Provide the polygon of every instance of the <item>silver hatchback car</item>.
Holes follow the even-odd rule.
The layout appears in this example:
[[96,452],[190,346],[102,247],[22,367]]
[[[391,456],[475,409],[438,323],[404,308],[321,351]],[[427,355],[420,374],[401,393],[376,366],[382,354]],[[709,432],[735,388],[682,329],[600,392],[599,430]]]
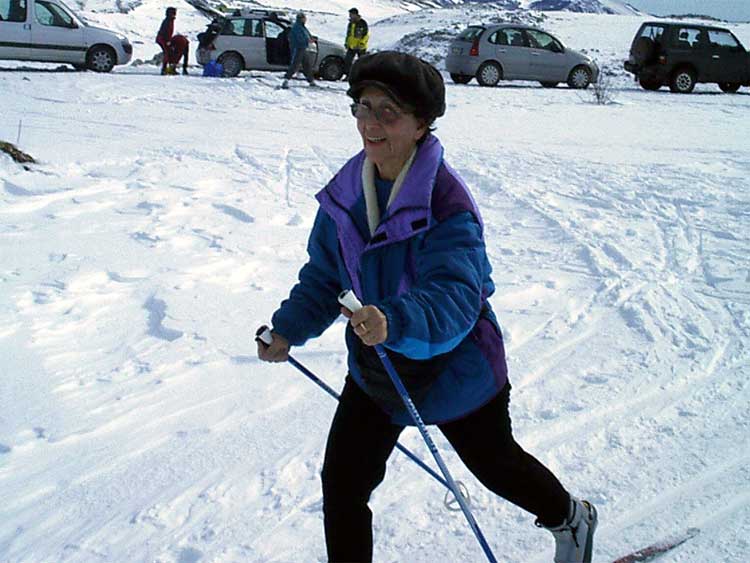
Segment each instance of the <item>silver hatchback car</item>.
[[529,26],[506,23],[490,25],[473,25],[468,27],[450,44],[446,61],[446,69],[455,83],[467,84],[475,77],[481,86],[496,86],[500,80],[519,80],[538,81],[545,87],[554,87],[565,81],[571,88],[584,89],[598,80],[599,70],[595,62],[589,57],[566,47],[557,39],[545,31]]

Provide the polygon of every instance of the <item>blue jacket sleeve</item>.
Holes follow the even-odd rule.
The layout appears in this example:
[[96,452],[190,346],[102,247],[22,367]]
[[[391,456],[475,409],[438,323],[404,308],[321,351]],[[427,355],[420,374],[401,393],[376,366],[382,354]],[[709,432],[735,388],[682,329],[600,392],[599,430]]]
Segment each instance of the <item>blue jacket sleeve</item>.
[[482,304],[482,284],[485,277],[486,254],[481,227],[471,213],[465,212],[454,215],[432,228],[425,237],[416,259],[416,281],[410,290],[399,296],[388,298],[377,305],[386,316],[388,323],[388,336],[385,346],[412,359],[426,359],[448,352],[457,346],[468,334],[478,320]]
[[292,289],[288,299],[284,300],[272,318],[273,329],[287,339],[292,346],[300,346],[310,338],[317,337],[330,326],[340,313],[340,307],[336,299],[342,288],[338,272],[337,252],[338,248],[338,239],[335,224],[325,212],[319,209],[308,242],[308,261],[301,269],[298,276],[299,281]]
[[303,50],[307,48],[309,44],[309,35],[305,28],[295,23],[290,30],[289,39],[290,46],[292,50]]

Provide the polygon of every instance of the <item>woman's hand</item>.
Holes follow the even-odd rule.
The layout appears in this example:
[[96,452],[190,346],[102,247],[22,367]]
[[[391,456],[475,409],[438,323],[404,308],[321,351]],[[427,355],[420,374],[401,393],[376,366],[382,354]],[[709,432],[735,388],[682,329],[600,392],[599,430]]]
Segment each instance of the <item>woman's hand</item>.
[[349,319],[355,333],[365,345],[372,346],[385,342],[388,335],[387,320],[384,314],[376,307],[372,305],[367,305],[353,313],[344,307],[341,308],[341,312]]
[[274,332],[271,332],[273,339],[271,344],[267,345],[260,341],[257,342],[257,351],[259,359],[268,362],[284,362],[288,360],[288,354],[290,347],[289,342],[282,336]]

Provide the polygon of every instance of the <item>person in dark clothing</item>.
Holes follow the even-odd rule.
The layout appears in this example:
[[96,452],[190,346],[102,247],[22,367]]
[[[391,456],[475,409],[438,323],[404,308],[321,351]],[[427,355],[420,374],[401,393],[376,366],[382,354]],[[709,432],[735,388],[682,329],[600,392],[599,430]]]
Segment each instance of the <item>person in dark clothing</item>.
[[367,22],[361,16],[357,8],[351,8],[349,11],[349,21],[345,38],[345,42],[346,54],[344,64],[344,80],[349,73],[350,69],[355,57],[360,57],[366,54],[369,38],[369,31]]
[[[508,407],[511,387],[508,379],[502,333],[488,297],[495,293],[481,214],[463,179],[446,163],[441,142],[432,134],[434,121],[445,113],[445,88],[441,74],[430,64],[409,54],[387,51],[363,56],[351,68],[348,93],[363,147],[316,196],[320,205],[308,243],[308,260],[298,274],[299,281],[274,314],[271,345],[258,344],[258,357],[269,362],[287,361],[289,349],[323,333],[342,314],[349,318],[344,336],[348,350],[348,373],[328,437],[322,472],[324,530],[329,561],[372,561],[373,552],[372,514],[368,505],[371,494],[384,478],[386,462],[405,426],[414,424],[373,347],[382,344],[426,424],[436,424],[468,468],[486,488],[536,516],[536,525],[551,530],[556,542],[555,563],[590,562],[598,515],[592,503],[571,496],[554,474],[514,441]],[[338,306],[337,297],[342,290],[352,290],[364,306],[354,313]]]
[[168,7],[166,10],[165,17],[162,22],[156,37],[156,42],[162,49],[163,53],[161,73],[162,75],[167,74],[167,66],[171,57],[170,52],[170,45],[174,32],[174,22],[176,18],[176,8],[172,7]]
[[316,86],[312,71],[312,62],[307,53],[307,49],[311,40],[311,35],[305,25],[307,20],[306,15],[302,12],[298,12],[296,19],[290,30],[288,39],[290,47],[290,64],[283,80],[281,87],[285,89],[288,88],[288,81],[301,69],[310,86]]

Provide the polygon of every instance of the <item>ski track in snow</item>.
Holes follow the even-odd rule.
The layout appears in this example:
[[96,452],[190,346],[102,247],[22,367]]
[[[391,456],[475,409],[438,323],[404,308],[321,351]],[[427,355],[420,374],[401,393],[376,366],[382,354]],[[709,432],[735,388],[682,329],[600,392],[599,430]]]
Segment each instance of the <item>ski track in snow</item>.
[[[274,91],[275,78],[260,74],[227,81],[176,78],[170,91],[159,76],[124,72],[108,75],[0,73],[0,90],[10,116],[24,115],[24,149],[43,161],[29,173],[0,157],[0,487],[6,498],[0,510],[0,561],[325,561],[319,477],[327,428],[336,403],[291,367],[259,363],[251,337],[295,282],[316,208],[314,195],[359,147],[342,84],[325,90]],[[601,512],[595,559],[607,561],[689,525],[703,531],[662,561],[742,561],[750,549],[748,402],[750,307],[748,252],[750,146],[737,125],[750,111],[748,96],[677,96],[636,91],[628,83],[618,90],[619,105],[599,109],[566,89],[448,87],[449,112],[437,125],[448,159],[470,185],[483,213],[497,290],[492,301],[504,330],[513,391],[514,428],[520,442],[558,474],[571,491],[594,501]],[[461,515],[442,508],[443,489],[398,452],[372,501],[378,561],[479,561],[482,554]],[[532,518],[482,489],[435,430],[433,436],[452,473],[469,485],[478,522],[502,561],[549,561],[553,540],[533,527]],[[293,352],[300,361],[338,389],[345,371],[341,319],[320,338]],[[400,441],[430,463],[429,455],[413,428]],[[680,132],[654,144],[651,127]]]

